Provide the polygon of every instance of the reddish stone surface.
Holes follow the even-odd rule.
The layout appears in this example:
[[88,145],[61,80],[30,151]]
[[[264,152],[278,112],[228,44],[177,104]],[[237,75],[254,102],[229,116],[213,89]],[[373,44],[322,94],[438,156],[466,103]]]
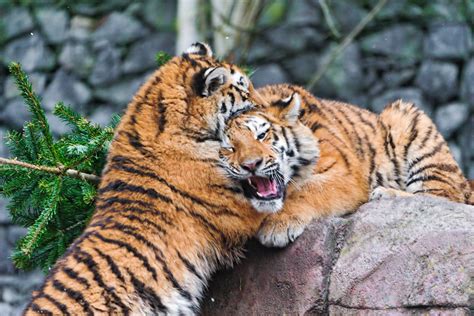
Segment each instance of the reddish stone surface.
[[210,289],[202,305],[202,315],[248,315],[317,314],[324,313],[326,308],[329,270],[332,265],[334,250],[337,245],[337,234],[343,234],[346,219],[329,219],[312,223],[305,233],[293,244],[284,249],[272,249],[266,248],[253,241],[249,243],[247,257],[243,262],[229,271],[222,271],[216,275],[210,285]]

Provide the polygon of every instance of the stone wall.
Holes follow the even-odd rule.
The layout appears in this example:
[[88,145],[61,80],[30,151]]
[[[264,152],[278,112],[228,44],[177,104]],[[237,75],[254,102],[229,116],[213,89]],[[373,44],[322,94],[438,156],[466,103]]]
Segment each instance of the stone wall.
[[[107,124],[112,112],[120,113],[148,74],[155,68],[154,54],[162,49],[173,55],[176,35],[176,0],[145,0],[132,2],[125,0],[110,0],[94,6],[86,1],[30,1],[41,4],[19,5],[0,4],[0,137],[8,130],[20,128],[28,115],[11,78],[8,77],[6,65],[12,60],[19,61],[30,75],[35,89],[42,97],[54,133],[64,132],[67,128],[50,113],[56,101],[64,101],[99,124]],[[334,63],[313,90],[316,95],[348,101],[379,112],[386,103],[401,97],[408,101],[413,101],[431,115],[449,142],[454,155],[470,178],[474,178],[474,54],[473,25],[474,7],[469,5],[469,1],[455,0],[418,1],[392,0]],[[252,78],[257,86],[271,83],[290,82],[306,85],[342,39],[332,35],[317,0],[271,1],[260,19],[251,45],[247,51],[237,50],[235,56],[240,56],[239,63],[250,65],[256,70]],[[42,279],[42,273],[18,274],[7,257],[18,237],[24,233],[23,229],[11,225],[5,207],[6,202],[2,201],[0,207],[0,314],[16,313],[20,309],[29,293]],[[365,16],[376,0],[353,0],[349,1],[328,1],[336,27],[343,38]],[[0,156],[9,156],[6,148],[0,144]]]

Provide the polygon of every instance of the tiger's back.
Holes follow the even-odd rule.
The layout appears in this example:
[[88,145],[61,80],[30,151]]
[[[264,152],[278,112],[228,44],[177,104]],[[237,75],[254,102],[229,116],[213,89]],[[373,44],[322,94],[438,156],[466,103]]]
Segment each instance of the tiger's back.
[[352,185],[354,202],[354,209],[369,198],[369,194],[379,187],[388,189],[384,194],[398,194],[390,189],[417,194],[429,194],[447,198],[453,201],[463,203],[472,203],[470,186],[452,155],[446,142],[430,118],[412,104],[399,101],[389,104],[379,116],[368,111],[352,105],[334,101],[319,99],[300,87],[288,85],[275,85],[260,89],[261,94],[278,110],[278,101],[296,92],[302,96],[303,103],[300,118],[304,124],[310,128],[319,142],[321,157],[315,168],[315,175],[331,174],[342,181],[349,181],[347,185]]
[[239,257],[243,242],[255,233],[262,219],[220,171],[217,166],[218,143],[214,140],[219,133],[220,123],[235,113],[257,102],[252,86],[235,66],[219,62],[212,58],[206,45],[196,43],[189,52],[173,59],[154,73],[134,97],[121,121],[110,149],[98,193],[96,211],[85,231],[71,246],[50,272],[42,287],[33,297],[25,312],[26,315],[130,314],[141,315],[174,314],[194,314],[198,311],[200,299],[210,274],[220,265],[231,264]]

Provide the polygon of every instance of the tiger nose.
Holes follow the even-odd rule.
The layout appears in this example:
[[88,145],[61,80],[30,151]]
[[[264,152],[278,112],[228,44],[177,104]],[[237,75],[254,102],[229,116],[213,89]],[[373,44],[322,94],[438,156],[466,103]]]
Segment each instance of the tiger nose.
[[257,169],[261,164],[263,160],[263,159],[259,158],[261,159],[250,160],[250,161],[248,160],[242,163],[241,166],[244,170],[251,171],[253,171]]

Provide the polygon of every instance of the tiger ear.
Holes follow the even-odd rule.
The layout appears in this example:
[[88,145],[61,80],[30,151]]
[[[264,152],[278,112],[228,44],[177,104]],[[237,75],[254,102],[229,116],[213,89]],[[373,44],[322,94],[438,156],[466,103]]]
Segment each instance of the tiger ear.
[[211,57],[214,55],[213,54],[212,50],[208,44],[200,42],[194,42],[185,52],[185,53],[190,54],[202,55],[203,56]]
[[204,79],[204,85],[203,89],[201,93],[202,96],[209,96],[213,94],[219,87],[226,83],[229,79],[231,74],[229,70],[223,67],[213,67],[208,69],[203,73]]
[[281,100],[281,103],[285,104],[285,105],[280,113],[280,119],[281,119],[288,122],[288,123],[293,124],[297,121],[300,113],[301,107],[301,98],[298,93],[293,93],[292,95],[287,98]]

